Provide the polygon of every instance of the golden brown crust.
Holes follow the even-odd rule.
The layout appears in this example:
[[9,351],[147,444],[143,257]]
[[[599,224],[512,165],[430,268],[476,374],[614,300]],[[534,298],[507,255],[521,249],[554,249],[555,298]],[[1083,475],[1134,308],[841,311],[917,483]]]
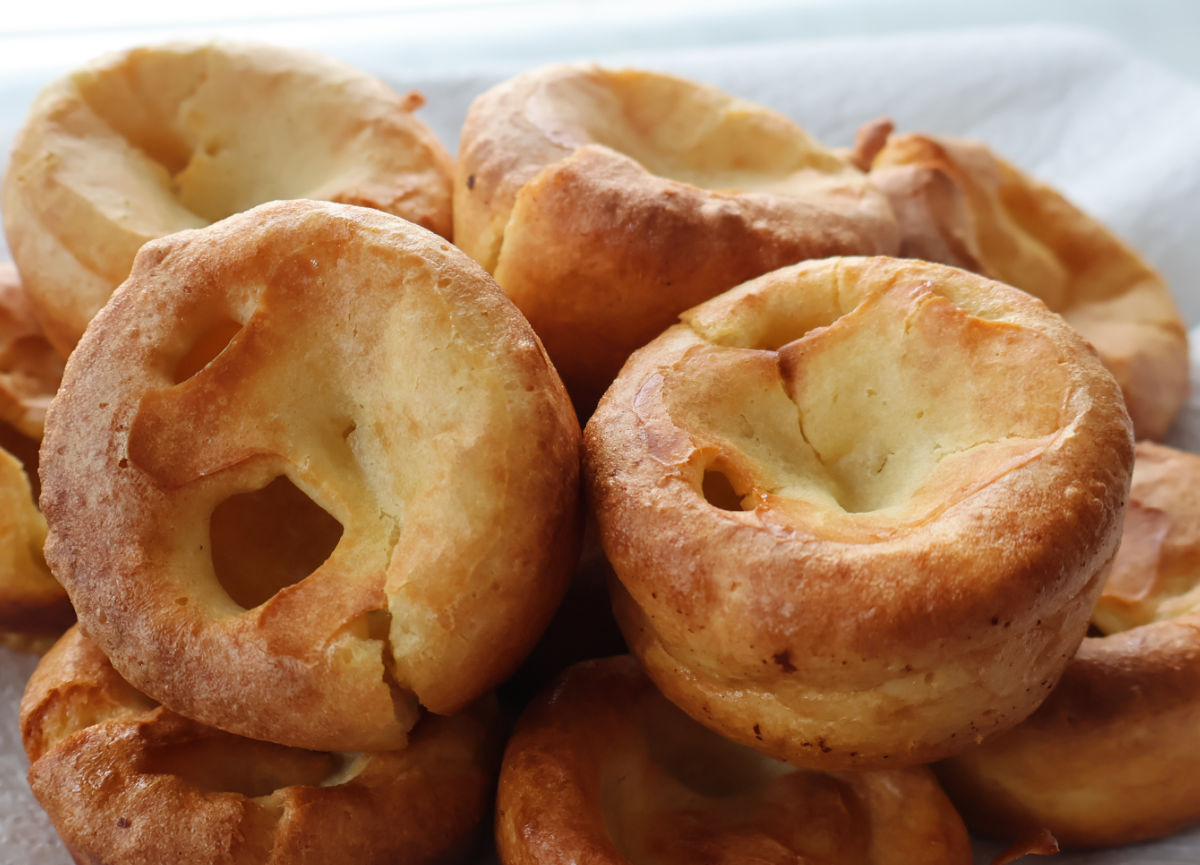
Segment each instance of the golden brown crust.
[[[1165,532],[1158,532],[1158,524],[1129,520],[1105,595],[1112,591],[1113,580],[1123,583],[1120,594],[1105,599],[1122,610],[1136,570],[1142,586],[1156,588],[1162,602],[1156,608],[1175,615],[1084,640],[1050,698],[1023,724],[939,766],[939,771],[974,829],[1006,838],[1045,826],[1066,846],[1101,846],[1125,844],[1167,835],[1200,820],[1200,615],[1195,602],[1179,605],[1200,579],[1200,498],[1200,457],[1149,443],[1138,444],[1129,507],[1165,516]],[[1130,619],[1109,616],[1108,627],[1130,624]]]
[[497,802],[497,845],[504,865],[545,865],[570,861],[622,865],[632,862],[685,863],[781,863],[809,862],[926,865],[972,861],[965,827],[926,767],[858,773],[822,773],[790,767],[724,740],[694,723],[659,694],[632,658],[625,656],[578,664],[567,671],[523,716],[505,754]]
[[819,144],[785,117],[704,86],[664,75],[633,70],[613,71],[585,65],[559,65],[533,71],[496,87],[475,101],[464,124],[455,179],[455,241],[492,273],[537,330],[581,411],[590,410],[630,352],[672,324],[679,312],[753,276],[800,259],[847,253],[891,253],[897,249],[896,226],[886,202],[860,172]]
[[3,214],[9,244],[50,340],[64,356],[72,349],[90,319],[128,274],[136,251],[145,241],[182,229],[199,227],[272,199],[310,198],[364,205],[395,213],[448,237],[451,229],[450,198],[451,158],[430,130],[411,115],[422,101],[418,94],[398,95],[386,85],[344,64],[307,52],[261,45],[226,43],[172,43],[134,49],[99,59],[50,85],[40,94],[16,140],[4,183]]
[[355,755],[312,752],[243,739],[194,723],[145,698],[120,678],[96,646],[73,628],[42,661],[31,680],[21,706],[22,733],[31,765],[28,781],[77,862],[159,865],[165,862],[230,865],[345,863],[357,865],[443,862],[462,849],[489,805],[497,754],[493,708],[484,703],[452,718],[425,717],[404,750]]
[[61,379],[63,362],[45,339],[12,264],[0,262],[0,515],[0,646],[42,654],[75,619],[66,593],[48,570],[41,551],[46,535],[46,523],[35,506],[37,473],[37,451],[43,427],[46,408]]
[[36,509],[37,455],[46,409],[61,380],[63,361],[50,346],[33,314],[13,264],[0,262],[0,515],[0,644],[15,650],[42,654],[75,619],[66,593],[47,569],[42,552],[46,531],[45,521]]
[[10,263],[0,263],[0,421],[9,424],[23,436],[40,442],[44,425],[45,412],[62,379],[63,360],[52,348],[35,316],[27,294],[20,282],[15,266]]
[[[181,233],[146,244],[125,283],[69,360],[63,388],[51,407],[43,453],[43,506],[50,529],[46,556],[77,604],[83,627],[135,686],[191,718],[240,734],[303,747],[344,750],[397,747],[415,716],[415,700],[442,714],[458,710],[507,677],[525,655],[556,608],[577,551],[579,427],[561,384],[529,327],[482,269],[440,238],[398,218],[365,208],[296,200],[265,205],[199,231]],[[279,501],[295,510],[303,556],[293,559],[285,536],[278,556],[263,555],[258,518],[241,516],[246,494],[259,497],[269,523]]]
[[1080,337],[1028,295],[960,270],[919,262],[879,258],[811,261],[758,278],[684,314],[684,321],[632,357],[586,427],[587,484],[606,553],[615,570],[614,607],[629,644],[663,692],[695,718],[733,739],[802,766],[849,768],[926,762],[1021,721],[1043,699],[1078,644],[1116,547],[1132,458],[1130,429],[1118,388]]
[[42,547],[46,536],[46,523],[34,504],[28,479],[20,462],[5,450],[0,449],[0,556],[0,644],[23,651],[42,652],[75,618],[66,593],[50,572],[43,557]]
[[871,180],[888,195],[902,227],[901,255],[960,266],[1028,291],[1061,315],[1092,343],[1121,386],[1138,438],[1162,439],[1187,396],[1189,374],[1185,325],[1163,279],[1133,249],[1050,187],[1027,176],[978,142],[939,136],[909,134],[891,136],[872,158]]

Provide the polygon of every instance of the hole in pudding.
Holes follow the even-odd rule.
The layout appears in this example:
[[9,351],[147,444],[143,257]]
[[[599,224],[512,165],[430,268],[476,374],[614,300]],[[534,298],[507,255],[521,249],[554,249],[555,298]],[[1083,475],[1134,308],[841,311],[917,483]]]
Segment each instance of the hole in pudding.
[[713,506],[726,511],[737,511],[750,510],[743,505],[743,496],[737,492],[730,478],[722,469],[715,467],[709,467],[704,473],[702,483],[702,492],[706,500]]
[[[381,641],[387,641],[390,637],[391,615],[388,610],[369,610],[364,615],[366,630],[369,639]],[[392,657],[389,651],[386,656]]]
[[214,508],[210,521],[210,532],[212,561],[217,580],[232,600],[247,610],[257,606],[283,589],[300,581],[319,567],[335,549],[343,531],[342,525],[284,476],[279,476],[262,489],[232,496]]
[[179,384],[197,374],[216,358],[229,344],[243,326],[234,319],[226,316],[217,320],[202,331],[185,354],[177,362],[172,373],[174,383]]
[[201,791],[213,793],[236,793],[252,798],[266,796],[281,788],[292,786],[319,786],[343,770],[345,759],[339,754],[311,751],[248,739],[215,731],[206,731],[195,738],[183,740],[175,737],[151,746],[143,758],[140,768],[144,773],[176,776]]

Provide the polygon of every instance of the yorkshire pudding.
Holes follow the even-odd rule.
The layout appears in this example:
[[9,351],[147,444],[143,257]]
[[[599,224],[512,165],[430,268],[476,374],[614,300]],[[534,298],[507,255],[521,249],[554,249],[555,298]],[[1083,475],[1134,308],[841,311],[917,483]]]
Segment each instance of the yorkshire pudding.
[[66,593],[49,571],[43,557],[42,547],[46,536],[46,523],[34,504],[29,482],[21,462],[0,447],[0,513],[4,514],[0,528],[0,645],[27,651],[44,651],[75,618]]
[[455,242],[490,271],[535,327],[582,414],[589,411],[631,352],[675,322],[678,312],[759,274],[802,259],[852,253],[894,253],[898,243],[897,227],[886,201],[861,173],[783,116],[707,86],[657,73],[582,65],[555,65],[526,73],[483,94],[472,104],[462,132],[454,186]]
[[4,515],[0,530],[0,644],[21,650],[44,651],[75,618],[65,592],[49,572],[42,554],[47,525],[36,507],[29,479],[36,478],[38,445],[41,438],[46,408],[61,379],[63,362],[44,339],[12,264],[0,263],[0,512]]
[[145,241],[179,230],[199,227],[273,199],[315,198],[369,206],[395,213],[448,237],[450,231],[451,159],[436,137],[411,114],[423,102],[419,94],[397,95],[383,83],[340,62],[297,50],[258,45],[216,43],[146,46],[103,58],[50,85],[40,94],[14,144],[3,190],[4,225],[12,253],[52,343],[65,355],[71,350],[91,318],[129,273],[134,255]]
[[29,783],[76,861],[133,865],[336,865],[373,865],[443,863],[465,848],[490,801],[498,753],[492,704],[486,703],[450,718],[424,717],[404,750],[355,754],[306,751],[237,737],[190,721],[151,701],[120,678],[97,647],[74,628],[45,657],[31,679],[21,705],[21,731],[30,762]]
[[1086,637],[1049,699],[1022,725],[942,764],[938,769],[969,821],[983,833],[1005,837],[1045,826],[1065,845],[1088,847],[1125,844],[1166,835],[1200,820],[1200,457],[1150,443],[1139,443],[1120,551],[1092,619],[1095,635]]
[[890,135],[890,124],[885,122],[860,134],[859,162],[870,167],[870,180],[888,195],[902,227],[901,255],[959,266],[1018,287],[1041,299],[1091,342],[1121,387],[1138,438],[1162,439],[1187,396],[1189,375],[1186,328],[1164,281],[1134,250],[1052,188],[1029,177],[976,141],[919,134]]
[[728,741],[699,726],[661,696],[629,655],[575,665],[525,712],[507,748],[497,797],[497,843],[503,865],[554,865],[569,861],[606,865],[666,865],[821,862],[830,865],[947,865],[972,862],[966,828],[928,769],[923,767],[868,772],[826,773],[792,767]]
[[1024,718],[1044,699],[1081,639],[1116,548],[1132,459],[1131,429],[1117,385],[1079,335],[1025,293],[961,270],[915,261],[852,258],[807,262],[768,274],[684,313],[682,322],[633,355],[587,425],[585,443],[588,486],[604,548],[615,571],[614,608],[631,649],[669,699],[718,733],[797,765],[837,769],[905,765],[947,756]]
[[128,279],[94,322],[67,365],[63,388],[50,407],[42,456],[42,507],[50,529],[46,558],[73,598],[83,628],[131,684],[181,714],[239,735],[321,750],[374,750],[400,747],[421,703],[441,715],[458,711],[508,676],[532,646],[561,597],[578,545],[579,428],[562,385],[527,323],[484,271],[442,239],[398,217],[359,207],[307,201],[270,203],[198,231],[182,232],[145,245]]
[[42,436],[46,410],[61,381],[64,363],[47,340],[13,264],[0,262],[0,422],[8,424],[22,436],[39,442]]

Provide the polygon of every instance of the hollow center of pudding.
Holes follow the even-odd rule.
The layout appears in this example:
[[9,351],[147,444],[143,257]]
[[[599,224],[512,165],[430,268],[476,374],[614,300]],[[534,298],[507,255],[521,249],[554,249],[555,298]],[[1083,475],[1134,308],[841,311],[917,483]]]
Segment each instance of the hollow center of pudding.
[[332,553],[343,533],[342,525],[300,490],[285,476],[279,476],[261,489],[232,496],[215,507],[210,520],[210,534],[213,566],[217,580],[235,602],[246,609],[258,606],[287,586],[295,584],[318,568]]
[[177,384],[187,380],[199,372],[223,351],[240,331],[242,327],[241,323],[230,317],[221,316],[205,327],[197,328],[191,347],[179,358],[173,371],[173,380]]
[[529,106],[532,118],[554,139],[571,148],[588,142],[603,145],[634,159],[652,174],[711,190],[753,192],[800,193],[828,179],[826,175],[849,173],[848,166],[785,117],[711,89],[666,76],[623,70],[570,79],[547,85],[557,91],[543,103]]
[[632,865],[690,862],[737,863],[743,862],[788,863],[799,861],[865,861],[866,833],[854,831],[863,810],[850,789],[833,775],[796,769],[711,733],[664,701],[649,712],[645,725],[644,753],[609,774],[604,792],[606,826],[612,841]]
[[702,491],[714,506],[731,509],[731,500],[750,510],[770,495],[821,513],[901,515],[919,521],[1032,459],[1061,428],[1069,382],[1052,341],[1031,329],[969,313],[926,283],[893,286],[775,349],[716,348],[692,359],[695,367],[675,385],[673,413],[690,415],[684,425],[720,454],[707,468]]
[[149,748],[140,769],[145,773],[177,776],[191,786],[205,792],[238,793],[251,798],[268,795],[281,788],[292,786],[318,786],[339,775],[345,760],[338,754],[311,751],[247,739],[214,731],[206,731],[201,735],[182,741],[174,739]]
[[99,155],[91,163],[107,166],[100,182],[138,204],[136,213],[121,208],[110,192],[97,188],[101,206],[109,206],[129,219],[145,220],[147,233],[160,234],[214,222],[269,200],[330,197],[322,192],[343,172],[361,172],[364,163],[356,145],[353,114],[357,106],[347,106],[344,82],[327,83],[274,57],[255,64],[239,53],[199,48],[192,50],[144,50],[130,52],[119,65],[77,74],[73,80],[92,117],[77,132]]

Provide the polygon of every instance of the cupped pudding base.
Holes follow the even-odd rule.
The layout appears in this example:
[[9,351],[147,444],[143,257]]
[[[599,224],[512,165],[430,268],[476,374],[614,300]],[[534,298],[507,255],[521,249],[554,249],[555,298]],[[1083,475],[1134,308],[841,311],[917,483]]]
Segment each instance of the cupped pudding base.
[[706,862],[719,863],[869,862],[875,865],[948,865],[972,861],[965,827],[925,767],[857,773],[829,773],[798,769],[721,738],[690,719],[660,695],[631,657],[622,656],[574,665],[528,708],[509,743],[502,769],[497,808],[497,842],[504,865],[549,865],[553,862],[586,860],[611,865],[639,865]]
[[486,702],[452,718],[425,717],[404,750],[358,754],[309,751],[241,738],[198,724],[155,704],[120,678],[94,643],[72,628],[43,660],[31,679],[21,706],[22,734],[31,765],[28,781],[76,861],[128,863],[134,865],[225,863],[232,865],[292,865],[400,861],[419,863],[444,863],[463,851],[489,805],[498,753],[494,706]]

